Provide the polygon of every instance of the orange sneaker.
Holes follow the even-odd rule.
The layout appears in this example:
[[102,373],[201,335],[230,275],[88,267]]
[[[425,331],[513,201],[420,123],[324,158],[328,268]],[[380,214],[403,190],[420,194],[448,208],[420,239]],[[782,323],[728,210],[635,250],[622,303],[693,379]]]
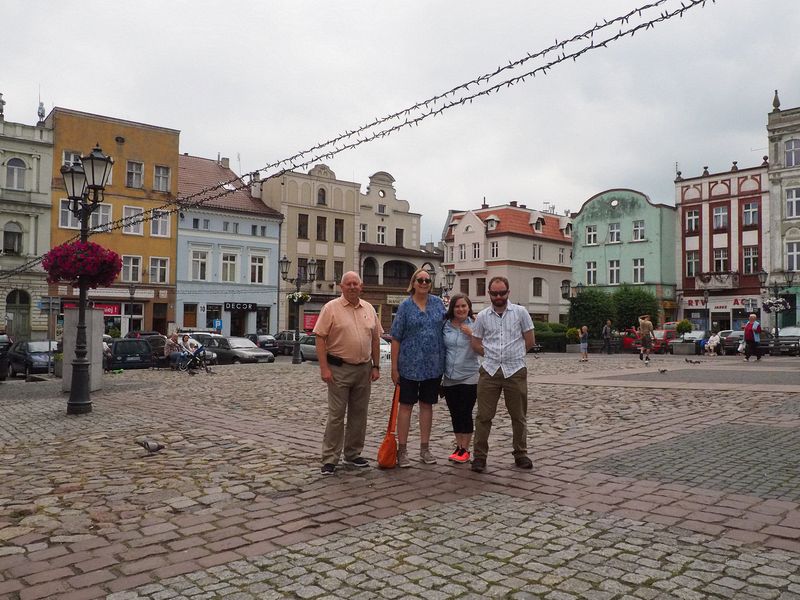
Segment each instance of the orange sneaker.
[[456,454],[455,458],[451,459],[455,462],[460,463],[465,463],[469,462],[470,458],[470,452],[465,449],[460,449]]

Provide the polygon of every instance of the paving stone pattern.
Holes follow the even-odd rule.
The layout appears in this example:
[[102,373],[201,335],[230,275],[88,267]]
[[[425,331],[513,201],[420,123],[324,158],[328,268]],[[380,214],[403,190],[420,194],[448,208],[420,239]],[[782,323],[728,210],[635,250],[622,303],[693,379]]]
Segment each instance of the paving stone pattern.
[[710,427],[701,432],[682,435],[631,451],[615,454],[587,464],[585,468],[627,477],[673,482],[736,493],[752,493],[759,497],[795,501],[800,500],[800,431],[793,428],[770,427],[754,425],[725,424]]
[[[718,371],[704,368],[703,391],[678,383],[690,367],[678,358],[657,358],[669,371],[659,375],[631,356],[594,357],[586,364],[566,355],[529,356],[529,447],[536,468],[522,472],[513,465],[510,424],[501,406],[493,428],[487,471],[480,475],[446,461],[453,441],[446,407],[436,406],[431,446],[440,463],[386,471],[340,467],[332,478],[319,475],[319,447],[328,405],[316,364],[293,365],[281,358],[275,364],[216,367],[213,375],[143,370],[105,376],[103,390],[93,394],[93,413],[67,417],[60,381],[0,383],[0,597],[12,600],[117,598],[532,598],[798,598],[796,559],[800,550],[800,513],[796,478],[797,432],[800,421],[797,394],[755,386],[717,390],[740,365],[722,357]],[[372,459],[384,434],[392,388],[386,376],[373,386],[365,456]],[[766,370],[775,384],[797,371],[797,359],[771,359],[749,367]],[[151,457],[135,442],[143,437],[160,441],[167,447]],[[412,422],[411,457],[417,454],[418,426]],[[620,381],[629,374],[638,386]]]

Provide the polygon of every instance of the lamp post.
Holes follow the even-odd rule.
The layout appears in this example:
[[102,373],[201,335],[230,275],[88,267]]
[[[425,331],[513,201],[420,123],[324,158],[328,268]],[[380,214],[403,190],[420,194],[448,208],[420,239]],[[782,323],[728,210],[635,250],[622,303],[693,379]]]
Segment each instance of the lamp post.
[[[316,279],[317,261],[313,258],[308,261],[305,271],[298,266],[295,278],[288,277],[291,262],[285,254],[279,261],[279,268],[281,276],[283,280],[295,285],[295,293],[299,293],[303,284],[311,283]],[[299,306],[303,303],[295,302],[297,309],[293,347],[293,355],[292,364],[301,364],[299,335],[300,329],[300,311]]]
[[710,309],[708,308],[708,304],[709,294],[708,289],[703,289],[703,303],[706,313],[706,329],[709,330],[711,329],[710,324],[711,326],[710,317]]
[[[769,293],[771,290],[773,298],[777,298],[783,288],[790,288],[793,284],[795,275],[795,271],[783,271],[783,282],[780,282],[775,276],[770,284],[769,280],[769,274],[763,269],[757,273],[763,293]],[[778,349],[779,335],[778,311],[774,316],[775,324],[775,336],[774,345]]]
[[[99,206],[105,186],[113,164],[113,159],[103,153],[97,144],[88,156],[81,156],[81,165],[64,165],[60,169],[68,198],[70,202],[70,210],[80,222],[80,242],[88,242],[89,222],[91,215]],[[86,316],[87,293],[88,283],[80,279],[79,284],[78,319],[70,394],[67,407],[67,414],[84,414],[92,411],[89,381],[89,361],[87,357]]]
[[133,324],[134,302],[134,298],[136,290],[136,285],[132,283],[128,287],[129,297],[130,295],[130,300],[128,313],[129,319],[128,324],[128,328],[129,334],[133,329]]

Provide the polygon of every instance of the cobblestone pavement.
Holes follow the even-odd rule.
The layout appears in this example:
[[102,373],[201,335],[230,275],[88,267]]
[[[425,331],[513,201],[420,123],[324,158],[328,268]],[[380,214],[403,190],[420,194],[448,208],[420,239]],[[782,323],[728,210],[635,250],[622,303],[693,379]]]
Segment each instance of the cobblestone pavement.
[[[319,476],[318,453],[326,409],[325,391],[314,363],[217,367],[213,375],[137,370],[106,376],[103,390],[93,394],[94,412],[80,417],[67,417],[59,381],[0,383],[0,598],[115,598],[477,598],[490,597],[571,599],[676,598],[800,598],[800,394],[795,390],[799,359],[776,358],[745,365],[731,356],[690,364],[681,357],[657,357],[649,368],[632,356],[594,357],[586,364],[568,355],[529,356],[529,442],[535,470],[521,471],[512,466],[510,424],[499,409],[486,474],[446,462],[452,438],[446,408],[437,406],[432,444],[440,463],[399,470],[341,468],[329,479]],[[383,435],[391,396],[390,382],[383,378],[373,388],[365,455],[372,458]],[[135,442],[143,437],[159,441],[167,448],[149,457]]]

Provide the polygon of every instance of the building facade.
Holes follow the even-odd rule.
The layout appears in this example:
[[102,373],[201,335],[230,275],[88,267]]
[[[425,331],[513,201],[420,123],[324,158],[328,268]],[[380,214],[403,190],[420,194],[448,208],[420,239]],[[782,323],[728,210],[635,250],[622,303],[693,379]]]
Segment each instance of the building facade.
[[182,154],[179,159],[179,193],[182,200],[178,220],[177,281],[177,327],[185,329],[209,329],[236,336],[259,332],[276,333],[278,325],[279,244],[282,215],[251,195],[250,188],[230,168],[228,159],[211,160]]
[[[78,219],[70,212],[60,171],[62,165],[75,164],[97,144],[115,161],[99,207],[91,216],[90,240],[122,255],[123,267],[116,283],[108,288],[89,289],[88,296],[94,307],[103,309],[106,333],[122,335],[132,330],[154,330],[165,334],[175,319],[177,224],[174,213],[177,190],[179,131],[171,129],[57,107],[47,116],[46,126],[54,130],[54,158],[52,168],[51,242],[53,246],[78,238],[80,226]],[[64,283],[50,286],[50,295],[60,297],[62,309],[77,306],[78,290]]]
[[711,174],[706,167],[700,177],[682,178],[680,171],[675,180],[675,200],[680,239],[675,248],[675,257],[678,286],[679,318],[691,320],[696,329],[712,330],[741,329],[750,312],[760,313],[761,289],[758,274],[762,267],[768,269],[771,261],[767,226],[771,221],[768,179],[768,164],[765,156],[764,164],[756,167],[740,169],[735,161],[729,171]]
[[0,328],[17,340],[42,340],[55,337],[55,316],[39,309],[42,298],[48,296],[48,286],[45,273],[39,264],[26,266],[30,261],[50,249],[50,222],[51,216],[50,185],[53,157],[53,132],[42,120],[35,126],[5,121],[0,103],[0,231],[3,235],[0,250]]
[[575,217],[574,225],[573,270],[573,287],[577,285],[596,287],[610,294],[622,284],[640,286],[656,296],[659,307],[658,323],[674,320],[677,313],[675,267],[675,207],[663,204],[655,204],[643,193],[628,189],[612,189],[593,196],[585,202]]
[[768,224],[768,254],[771,258],[765,270],[770,273],[770,280],[786,283],[788,273],[791,284],[779,287],[779,295],[789,302],[791,309],[780,314],[778,326],[797,325],[800,314],[797,300],[800,293],[800,108],[781,110],[777,90],[773,102],[773,111],[768,115],[769,163],[768,174],[771,218]]
[[489,279],[495,276],[507,277],[510,285],[510,300],[525,307],[535,320],[553,322],[565,321],[569,304],[561,296],[560,288],[565,281],[569,282],[572,266],[572,219],[568,216],[559,216],[549,205],[542,211],[531,209],[512,200],[508,205],[490,206],[485,203],[477,210],[451,211],[443,235],[444,259],[443,268],[456,274],[453,291],[466,293],[473,301],[473,310],[477,311],[490,305],[487,293]]
[[278,328],[293,330],[298,323],[301,330],[312,330],[323,304],[341,294],[337,286],[344,271],[358,271],[358,260],[356,236],[359,219],[360,184],[337,179],[335,173],[323,164],[317,164],[308,173],[288,172],[253,184],[253,195],[260,198],[265,205],[283,215],[279,250],[291,261],[289,277],[304,276],[309,260],[315,259],[317,263],[316,279],[313,283],[302,286],[302,290],[310,294],[310,301],[302,305],[290,303],[286,297],[296,286],[284,281],[278,297],[279,307]]
[[412,274],[420,268],[430,268],[435,275],[433,293],[440,293],[444,278],[441,271],[442,252],[431,243],[424,248],[420,247],[421,215],[410,211],[409,201],[397,198],[394,178],[387,172],[381,171],[371,175],[365,195],[361,193],[358,227],[359,270],[364,284],[363,298],[375,307],[385,331],[389,330],[398,306],[408,295],[407,290]]

